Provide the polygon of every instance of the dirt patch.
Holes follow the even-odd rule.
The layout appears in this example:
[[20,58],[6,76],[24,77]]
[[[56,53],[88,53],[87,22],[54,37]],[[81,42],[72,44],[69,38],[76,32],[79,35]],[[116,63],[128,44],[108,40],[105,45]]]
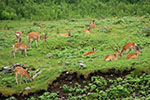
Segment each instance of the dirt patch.
[[[107,71],[109,72],[104,73],[100,71],[96,71],[89,74],[87,79],[86,77],[86,79],[85,80],[84,75],[82,75],[78,76],[76,72],[72,73],[68,72],[67,71],[63,72],[62,73],[59,77],[56,77],[58,78],[51,83],[53,84],[50,84],[47,90],[48,91],[43,90],[35,92],[36,93],[31,93],[27,96],[21,96],[22,94],[21,92],[20,95],[15,95],[17,94],[11,95],[13,96],[18,100],[25,100],[31,96],[37,97],[41,95],[45,92],[58,92],[58,97],[61,98],[66,98],[66,94],[63,89],[63,85],[68,85],[66,86],[74,87],[74,84],[77,83],[81,85],[81,89],[82,88],[88,84],[89,83],[92,76],[101,76],[105,78],[106,80],[113,79],[113,80],[119,77],[124,78],[125,78],[125,76],[131,73],[134,69],[134,68],[124,70],[122,73],[118,70],[115,70],[114,68],[109,70]],[[1,100],[4,100],[9,97],[4,97],[1,93],[0,96]],[[106,89],[110,87],[110,84],[108,84],[108,87],[107,85]],[[83,82],[86,81],[86,83]]]

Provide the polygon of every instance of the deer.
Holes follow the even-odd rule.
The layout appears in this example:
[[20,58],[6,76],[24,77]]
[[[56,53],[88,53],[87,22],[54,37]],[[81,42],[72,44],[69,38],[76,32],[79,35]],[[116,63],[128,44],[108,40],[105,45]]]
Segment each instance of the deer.
[[39,22],[38,26],[41,28],[45,28],[46,27],[42,26]]
[[132,42],[129,42],[124,45],[122,50],[120,54],[121,58],[122,57],[124,52],[125,50],[127,55],[129,51],[129,50],[134,49],[136,52],[136,44],[135,43],[131,41]]
[[95,54],[95,50],[97,49],[93,48],[92,47],[92,51],[88,52],[86,52],[82,55],[84,56],[88,56],[94,54]]
[[22,32],[16,32],[16,36],[18,43],[21,42]]
[[32,41],[35,40],[36,40],[36,48],[38,46],[38,42],[41,38],[45,43],[47,38],[47,36],[46,38],[47,34],[46,32],[43,38],[39,32],[30,32],[27,36],[27,37],[29,41],[28,43],[29,43],[30,48],[32,48],[31,45]]
[[131,53],[126,56],[127,59],[133,59],[137,58],[140,53],[142,53],[139,49],[139,47],[136,51],[136,53]]
[[69,30],[68,29],[68,33],[63,33],[57,34],[60,36],[67,37],[71,36],[71,32],[73,31]]
[[14,68],[14,72],[16,73],[16,82],[18,85],[18,77],[17,79],[19,73],[21,76],[20,83],[20,85],[23,77],[24,76],[28,77],[31,81],[34,81],[33,78],[31,78],[27,72],[27,70],[22,67],[18,66]]
[[24,43],[15,43],[13,46],[14,50],[12,52],[14,56],[15,59],[17,57],[15,55],[18,50],[22,50],[22,56],[25,52],[25,56],[27,56],[27,45]]
[[95,20],[92,20],[89,25],[89,28],[93,29],[94,28],[97,26],[94,24]]
[[120,48],[118,44],[116,45],[118,46],[117,49],[114,49],[112,45],[110,45],[112,49],[117,53],[113,54],[109,54],[105,56],[104,61],[111,61],[119,59],[118,58],[119,53],[120,54],[119,48]]
[[91,32],[91,28],[90,27],[87,31],[86,29],[84,30],[82,31],[87,34]]

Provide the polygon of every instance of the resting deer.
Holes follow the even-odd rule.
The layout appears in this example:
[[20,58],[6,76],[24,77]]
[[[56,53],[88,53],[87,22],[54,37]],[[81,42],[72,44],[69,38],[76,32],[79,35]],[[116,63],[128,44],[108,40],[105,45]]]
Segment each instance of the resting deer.
[[27,55],[27,45],[24,43],[15,43],[13,46],[14,50],[12,52],[14,56],[15,59],[16,56],[15,55],[18,50],[22,50],[22,56],[25,52],[26,57]]
[[61,33],[57,35],[67,37],[71,36],[71,32],[73,31],[69,30],[68,29],[68,33]]
[[16,32],[16,36],[18,43],[22,41],[21,40],[22,32]]
[[119,46],[120,45],[116,45],[119,47],[116,49],[115,49],[111,46],[113,45],[110,45],[112,49],[117,53],[113,54],[109,54],[105,56],[104,61],[111,61],[119,59],[118,58],[119,53],[120,55]]
[[82,31],[87,34],[91,32],[91,28],[90,27],[87,31],[86,29],[84,30]]
[[16,74],[16,82],[18,85],[18,79],[17,78],[19,73],[21,76],[20,83],[20,85],[23,77],[24,76],[28,77],[31,81],[33,81],[33,77],[32,79],[27,72],[27,70],[22,67],[18,67],[18,66],[14,68],[14,70]]
[[136,53],[131,53],[127,55],[127,59],[133,59],[137,58],[140,53],[143,53],[139,50],[136,50]]
[[40,24],[37,25],[41,28],[46,28]]
[[94,28],[97,26],[94,24],[95,20],[92,20],[89,25],[89,28],[93,29]]
[[123,56],[124,51],[126,51],[126,55],[128,53],[130,49],[134,49],[136,52],[136,47],[135,49],[136,46],[134,42],[129,42],[124,45],[120,55]]
[[39,32],[30,32],[27,36],[27,37],[29,40],[29,42],[28,42],[31,49],[31,44],[33,40],[36,40],[36,46],[38,46],[38,44],[37,44],[40,39],[44,40],[45,43],[47,38],[47,36],[46,38],[47,34],[46,32],[43,38]]
[[84,53],[83,56],[87,56],[90,55],[95,54],[95,50],[97,49],[93,48],[92,47],[92,51]]

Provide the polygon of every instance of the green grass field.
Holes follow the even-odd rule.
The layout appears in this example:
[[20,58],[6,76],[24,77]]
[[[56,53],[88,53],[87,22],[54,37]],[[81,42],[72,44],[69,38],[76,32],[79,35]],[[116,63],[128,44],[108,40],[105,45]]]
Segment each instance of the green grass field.
[[[38,69],[43,71],[39,76],[35,78],[34,82],[28,82],[27,84],[23,82],[19,85],[16,84],[15,75],[14,71],[13,73],[3,74],[0,71],[0,93],[6,96],[10,96],[14,94],[18,94],[21,92],[25,95],[31,92],[42,90],[46,90],[49,84],[51,84],[61,73],[65,71],[76,72],[80,75],[82,74],[86,78],[88,77],[89,73],[100,70],[102,72],[106,72],[110,69],[114,68],[122,72],[127,69],[131,69],[133,63],[135,63],[134,68],[136,69],[130,73],[134,76],[139,75],[143,72],[150,73],[150,36],[145,36],[150,33],[150,16],[133,17],[125,16],[127,17],[116,18],[95,19],[96,26],[89,35],[82,32],[83,30],[88,28],[88,25],[92,19],[76,19],[73,21],[72,19],[55,21],[21,21],[23,22],[17,21],[1,21],[0,24],[0,68],[7,66],[11,66],[17,63],[22,64],[27,67]],[[18,51],[15,58],[11,57],[10,54],[13,49],[13,44],[17,42],[15,35],[15,31],[23,31],[22,42],[28,44],[27,35],[30,32],[40,32],[44,37],[44,33],[47,32],[48,36],[46,44],[41,40],[39,41],[38,45],[40,46],[36,47],[35,42],[36,41],[32,42],[32,48],[28,48],[27,52],[28,56],[26,57],[22,55],[20,51]],[[114,54],[114,51],[111,49],[110,44],[114,46],[118,44],[121,48],[120,51],[126,42],[130,41],[135,42],[141,49],[142,53],[135,59],[127,60],[125,54],[122,58],[118,56],[118,60],[110,62],[105,62],[104,57],[108,54]],[[66,33],[70,28],[72,31],[72,37],[61,37],[57,35],[60,33]],[[95,54],[86,57],[82,56],[84,52],[91,51],[93,47],[96,48]],[[81,59],[87,67],[81,68],[78,63]],[[24,87],[31,86],[31,90],[27,91],[24,91]],[[46,28],[39,28],[37,23],[41,23]],[[54,56],[51,58],[45,58],[50,54]],[[70,62],[70,65],[66,65],[65,62]],[[30,72],[31,77],[35,72]],[[132,53],[136,51],[132,50],[129,52]],[[10,85],[11,88],[6,86]],[[103,27],[107,27],[106,29]]]

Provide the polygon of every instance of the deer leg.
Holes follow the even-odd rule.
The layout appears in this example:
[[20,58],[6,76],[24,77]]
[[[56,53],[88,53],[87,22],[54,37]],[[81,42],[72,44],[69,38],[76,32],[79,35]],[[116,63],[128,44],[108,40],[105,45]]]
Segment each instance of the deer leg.
[[15,54],[16,52],[16,50],[14,50],[13,55],[14,53],[14,58],[16,58]]
[[30,48],[33,48],[31,46],[32,38],[31,40],[30,38],[29,43]]
[[38,47],[38,39],[34,41],[36,41],[36,47]]
[[17,78],[18,74],[16,72],[16,82],[18,85],[18,79]]
[[24,55],[24,50],[22,50],[22,55]]
[[24,52],[25,52],[25,56],[27,56],[27,49],[25,49]]
[[21,38],[19,38],[19,42],[21,42]]
[[23,75],[21,75],[20,84],[21,84],[22,79]]
[[128,48],[126,51],[126,56],[128,54],[129,50]]

